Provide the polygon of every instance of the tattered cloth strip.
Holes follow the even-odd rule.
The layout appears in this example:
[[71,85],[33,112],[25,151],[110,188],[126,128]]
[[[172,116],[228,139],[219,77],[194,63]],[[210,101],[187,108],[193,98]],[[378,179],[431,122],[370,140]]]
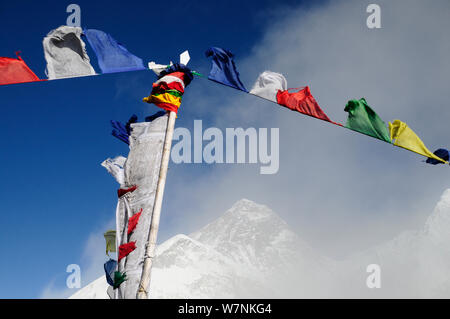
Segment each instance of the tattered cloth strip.
[[[119,263],[118,270],[122,272],[126,272],[128,280],[118,288],[117,299],[131,299],[136,298],[136,293],[138,289],[141,275],[149,229],[151,224],[155,193],[158,182],[159,172],[161,165],[161,159],[168,119],[168,114],[166,113],[150,122],[140,122],[131,124],[130,149],[125,166],[125,175],[127,185],[139,185],[138,189],[130,196],[124,196],[118,200],[116,215],[116,223],[119,233],[118,237],[121,241],[119,245],[125,243],[125,240],[130,241],[136,241],[137,245],[136,249]],[[127,235],[128,229],[128,223],[132,213],[140,211],[142,207],[142,212],[137,226],[131,234]],[[128,205],[124,202],[128,199]]]
[[105,261],[104,267],[106,279],[109,285],[114,286],[114,280],[113,278],[115,270],[116,271],[118,262],[112,259],[109,259],[106,263]]
[[[437,149],[433,154],[442,159],[446,161],[449,161],[450,157],[449,155],[449,151],[447,149],[439,148],[441,149]],[[425,162],[433,165],[439,164],[443,164],[442,162],[432,158],[428,158]]]
[[128,193],[131,192],[135,191],[137,188],[137,186],[135,185],[131,187],[126,189],[118,189],[117,193],[119,198]]
[[143,102],[152,103],[163,109],[177,113],[183,96],[185,87],[191,83],[193,76],[190,69],[183,65],[178,63],[171,66],[166,70],[162,71],[159,76],[159,80],[154,83],[150,96],[143,98]]
[[344,110],[348,113],[348,118],[345,127],[350,129],[373,137],[387,142],[391,143],[389,132],[387,126],[383,120],[377,115],[367,103],[365,99],[361,98],[360,100],[349,100]]
[[119,43],[109,34],[99,30],[92,29],[84,30],[84,34],[96,54],[99,66],[103,73],[122,72],[128,71],[143,70],[145,69],[142,59],[130,53],[123,45]]
[[103,234],[106,241],[106,254],[108,254],[108,252],[116,252],[116,231],[114,230],[109,230]]
[[139,212],[134,214],[134,215],[129,218],[128,223],[128,231],[127,233],[128,235],[132,233],[136,227],[138,223],[140,217],[143,210],[142,207]]
[[119,288],[121,284],[127,280],[127,276],[125,272],[116,271],[114,274],[114,281],[113,288],[115,289]]
[[249,93],[277,103],[277,94],[279,90],[283,91],[287,90],[287,81],[282,74],[270,71],[265,71],[259,75],[254,85]]
[[127,159],[122,156],[118,156],[114,158],[113,159],[109,158],[102,162],[101,166],[105,167],[107,170],[115,179],[121,186],[125,185],[124,166],[125,163]]
[[135,241],[131,241],[133,242],[126,243],[119,246],[119,254],[118,261],[120,262],[121,259],[127,256],[133,251],[136,249],[136,243]]
[[393,123],[389,122],[390,138],[394,140],[394,145],[404,148],[419,154],[436,160],[444,163],[448,163],[446,161],[432,153],[428,149],[418,136],[407,126],[407,124],[399,120],[395,120]]
[[320,107],[312,95],[308,86],[307,86],[297,92],[291,93],[288,90],[284,91],[278,91],[277,96],[277,103],[290,109],[322,120],[327,121],[334,124],[342,126],[341,124],[331,121],[328,117]]
[[13,84],[19,83],[30,82],[41,81],[26,64],[22,58],[20,57],[19,52],[16,52],[17,58],[0,57],[0,85]]
[[206,57],[212,57],[212,64],[208,79],[219,83],[248,93],[247,89],[243,85],[239,77],[239,73],[237,69],[233,60],[233,54],[229,51],[221,48],[215,47],[210,47],[205,53]]
[[82,30],[80,27],[60,26],[60,27],[49,32],[47,36],[43,40],[43,45],[45,57],[47,64],[46,72],[49,79],[93,75],[97,74],[92,66],[91,66],[89,57],[86,51],[85,44],[81,38]]

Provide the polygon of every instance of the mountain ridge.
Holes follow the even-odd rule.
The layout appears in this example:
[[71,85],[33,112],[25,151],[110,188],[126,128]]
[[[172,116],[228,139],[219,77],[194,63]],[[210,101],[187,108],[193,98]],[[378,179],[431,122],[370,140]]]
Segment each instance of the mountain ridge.
[[[421,230],[403,232],[390,240],[355,254],[342,261],[336,261],[318,253],[290,229],[289,225],[268,207],[245,199],[240,200],[215,220],[189,235],[178,234],[158,246],[152,276],[150,298],[346,298],[362,298],[435,297],[450,296],[450,249],[446,244],[450,238],[450,189],[446,189]],[[106,293],[107,283],[100,278],[73,294],[70,298],[108,298]],[[383,272],[383,289],[368,289],[366,285],[367,264],[379,264]]]

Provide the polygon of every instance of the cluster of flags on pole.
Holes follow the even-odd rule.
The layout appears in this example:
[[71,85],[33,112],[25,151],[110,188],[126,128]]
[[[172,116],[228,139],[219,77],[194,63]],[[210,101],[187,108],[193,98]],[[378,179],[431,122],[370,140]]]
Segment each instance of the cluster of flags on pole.
[[170,66],[161,72],[159,72],[158,79],[154,84],[150,96],[143,98],[143,102],[152,103],[161,108],[167,111],[171,111],[177,113],[180,106],[183,94],[186,86],[189,85],[193,78],[191,70],[184,65],[179,63]]

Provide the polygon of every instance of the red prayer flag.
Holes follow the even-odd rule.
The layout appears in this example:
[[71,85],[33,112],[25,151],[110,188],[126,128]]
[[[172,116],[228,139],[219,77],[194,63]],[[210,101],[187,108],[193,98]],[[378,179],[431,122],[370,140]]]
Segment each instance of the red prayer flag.
[[130,217],[128,221],[128,235],[135,229],[139,220],[140,216],[142,212],[142,207],[139,212]]
[[118,192],[118,196],[119,198],[121,197],[127,193],[132,192],[137,189],[137,185],[133,186],[127,189],[118,189],[117,194]]
[[30,82],[41,81],[31,70],[20,56],[18,52],[16,52],[17,58],[0,57],[0,85],[12,84],[19,83]]
[[277,103],[290,109],[310,116],[336,124],[342,126],[341,124],[331,121],[320,107],[312,95],[308,86],[307,86],[297,92],[291,93],[290,94],[289,89],[284,91],[279,90],[277,94]]
[[118,261],[119,261],[123,258],[129,255],[132,251],[136,249],[135,241],[133,241],[119,246],[119,254]]

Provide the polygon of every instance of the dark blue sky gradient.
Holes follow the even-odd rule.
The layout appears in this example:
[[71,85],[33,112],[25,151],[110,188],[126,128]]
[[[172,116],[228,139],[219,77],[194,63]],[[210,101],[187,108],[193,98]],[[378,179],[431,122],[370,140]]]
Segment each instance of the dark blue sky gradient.
[[[147,71],[5,86],[0,87],[0,133],[1,157],[0,174],[2,181],[0,186],[2,227],[0,234],[2,284],[0,288],[0,298],[37,298],[48,283],[54,281],[60,288],[65,282],[67,265],[80,260],[84,244],[90,233],[106,231],[100,227],[112,219],[115,209],[117,184],[100,165],[105,158],[128,153],[127,146],[111,136],[110,119],[125,121],[135,112],[140,118],[158,110],[143,103],[140,99],[149,93],[155,74]],[[28,65],[40,78],[44,78],[45,61],[42,46],[42,38],[51,30],[66,23],[66,6],[74,2],[81,6],[82,28],[95,28],[107,32],[146,62],[153,60],[159,63],[178,60],[179,53],[188,48],[191,55],[190,66],[203,73],[208,73],[210,63],[203,53],[210,46],[220,46],[232,50],[237,57],[246,55],[262,34],[268,21],[299,1],[169,1],[170,5],[156,1],[76,1],[1,1],[0,6],[0,56],[15,57],[14,51],[21,50],[21,55]],[[188,127],[194,118],[204,117],[207,122],[207,114],[197,114],[194,110],[184,109],[177,125]],[[200,86],[215,85],[205,81],[194,81],[189,90],[197,90]],[[95,56],[87,44],[92,64],[99,73]],[[189,93],[183,102],[189,103]]]

